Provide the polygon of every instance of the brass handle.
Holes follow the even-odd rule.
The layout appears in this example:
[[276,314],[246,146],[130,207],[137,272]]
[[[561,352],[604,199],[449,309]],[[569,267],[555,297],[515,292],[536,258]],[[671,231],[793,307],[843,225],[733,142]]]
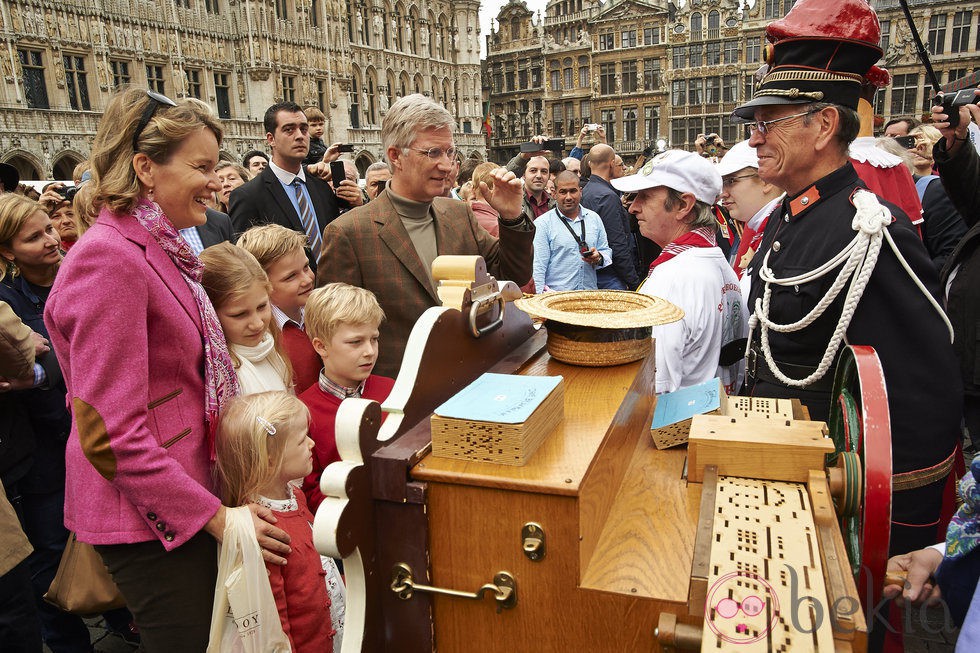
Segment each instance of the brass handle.
[[501,571],[496,574],[492,583],[483,584],[476,592],[468,592],[424,585],[413,581],[413,572],[410,566],[404,563],[397,563],[392,570],[391,590],[403,600],[407,600],[411,598],[414,592],[422,592],[438,594],[460,598],[479,600],[488,592],[492,592],[497,605],[498,614],[502,609],[512,609],[517,604],[517,594],[516,581],[510,573]]

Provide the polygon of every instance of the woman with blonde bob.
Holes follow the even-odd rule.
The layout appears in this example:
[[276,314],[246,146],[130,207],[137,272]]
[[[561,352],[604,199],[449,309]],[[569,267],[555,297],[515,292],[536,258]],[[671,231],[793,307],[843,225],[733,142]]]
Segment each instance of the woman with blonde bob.
[[[184,100],[177,102],[151,91],[130,87],[111,98],[96,134],[91,157],[98,220],[74,247],[47,302],[45,321],[64,373],[74,418],[66,452],[65,524],[76,533],[79,541],[94,544],[132,610],[146,651],[206,651],[217,569],[216,542],[223,537],[225,517],[213,476],[213,436],[221,408],[239,392],[237,378],[217,316],[200,282],[202,266],[177,231],[205,223],[206,199],[220,188],[214,171],[223,129],[205,105]],[[268,561],[284,565],[289,535],[264,520],[275,521],[268,509],[252,506],[257,532]]]

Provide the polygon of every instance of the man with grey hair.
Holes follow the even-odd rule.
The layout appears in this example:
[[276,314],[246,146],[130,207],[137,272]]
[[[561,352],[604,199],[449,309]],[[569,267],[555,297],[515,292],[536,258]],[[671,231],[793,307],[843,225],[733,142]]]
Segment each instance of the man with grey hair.
[[722,188],[721,177],[710,162],[693,153],[670,149],[648,161],[637,174],[613,180],[611,185],[621,192],[636,193],[629,212],[636,216],[641,233],[663,248],[638,292],[664,298],[684,310],[684,317],[678,322],[654,327],[657,370],[656,389],[657,393],[669,392],[720,377],[728,393],[734,393],[740,384],[742,368],[739,351],[730,357],[721,355],[726,346],[744,338],[747,330],[746,308],[737,277],[715,241],[715,219],[711,208]]
[[383,161],[372,163],[365,172],[365,189],[369,200],[374,200],[380,193],[386,184],[391,178],[391,171],[388,164]]
[[531,278],[534,226],[530,218],[522,212],[522,190],[520,180],[511,172],[501,168],[492,173],[492,184],[481,183],[481,194],[499,215],[499,238],[495,238],[479,225],[468,204],[442,197],[447,178],[455,164],[454,119],[442,106],[418,93],[402,97],[391,106],[382,123],[382,145],[392,173],[391,181],[375,200],[336,219],[324,230],[317,285],[341,281],[373,291],[387,316],[380,328],[380,350],[375,371],[379,374],[394,377],[398,371],[408,336],[421,313],[440,303],[431,274],[432,261],[439,255],[481,255],[491,275],[523,285]]
[[608,144],[596,144],[591,149],[589,155],[590,159],[591,175],[588,182],[582,190],[582,205],[598,214],[602,220],[612,253],[612,265],[597,271],[598,287],[602,289],[631,290],[636,289],[640,282],[636,246],[630,227],[629,215],[622,203],[620,195],[609,182],[622,176],[622,168],[615,168],[614,163],[618,157],[621,166],[622,160]]

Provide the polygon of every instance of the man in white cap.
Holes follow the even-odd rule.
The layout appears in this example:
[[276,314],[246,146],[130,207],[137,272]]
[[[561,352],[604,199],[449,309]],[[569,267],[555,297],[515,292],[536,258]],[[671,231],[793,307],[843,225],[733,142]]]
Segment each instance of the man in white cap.
[[[729,260],[739,278],[743,279],[743,273],[758,248],[768,217],[784,194],[780,188],[760,178],[758,173],[759,161],[755,149],[744,140],[735,144],[717,164],[717,170],[722,179],[722,189],[719,202],[732,218],[744,226],[737,248],[732,250]],[[743,293],[747,295],[747,287],[743,282]]]
[[675,323],[654,327],[657,370],[656,389],[658,393],[669,392],[720,377],[728,393],[735,393],[741,380],[741,353],[737,344],[725,347],[744,338],[747,330],[745,304],[736,275],[715,242],[716,220],[711,208],[722,189],[722,180],[712,163],[693,153],[670,149],[648,161],[637,174],[612,180],[613,187],[623,192],[637,194],[629,209],[638,221],[640,233],[662,247],[662,252],[651,265],[649,274],[638,290],[645,294],[664,298],[684,310],[684,318]]

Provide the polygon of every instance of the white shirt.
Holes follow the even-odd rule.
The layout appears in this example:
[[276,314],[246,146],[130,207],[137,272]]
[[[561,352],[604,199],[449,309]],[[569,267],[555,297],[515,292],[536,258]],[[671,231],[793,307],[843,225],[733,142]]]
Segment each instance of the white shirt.
[[678,322],[653,327],[656,356],[656,393],[663,393],[698,384],[719,376],[728,393],[734,394],[742,381],[744,366],[742,362],[723,368],[719,366],[720,347],[734,340],[745,337],[747,332],[747,311],[737,276],[718,247],[688,249],[656,267],[638,291],[642,293],[663,298],[681,308],[686,315]]

